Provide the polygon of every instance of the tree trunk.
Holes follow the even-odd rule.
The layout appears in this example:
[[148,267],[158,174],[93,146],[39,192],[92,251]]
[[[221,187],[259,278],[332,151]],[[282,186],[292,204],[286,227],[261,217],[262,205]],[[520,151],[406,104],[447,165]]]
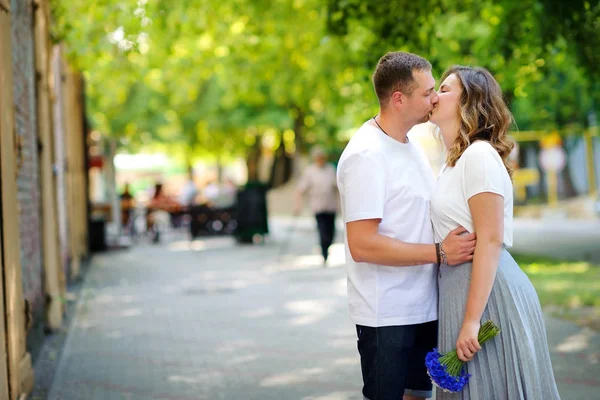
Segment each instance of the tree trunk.
[[278,147],[275,154],[272,166],[271,171],[269,182],[269,188],[276,188],[288,182],[292,174],[293,157],[285,151],[285,147],[282,138]]
[[304,139],[304,113],[299,109],[295,109],[298,113],[297,117],[295,118],[294,123],[293,129],[295,134],[295,139],[294,137],[296,147],[295,152],[297,154],[305,153],[307,150],[307,145]]
[[262,137],[258,136],[253,146],[249,149],[246,160],[247,170],[248,175],[247,180],[249,182],[255,182],[259,180],[259,163],[262,155],[261,152],[261,147]]

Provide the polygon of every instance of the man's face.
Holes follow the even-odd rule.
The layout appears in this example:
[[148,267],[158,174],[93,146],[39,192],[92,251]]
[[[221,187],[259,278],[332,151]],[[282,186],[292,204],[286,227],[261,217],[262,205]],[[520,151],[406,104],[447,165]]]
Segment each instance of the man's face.
[[429,119],[430,115],[438,101],[438,95],[435,90],[435,80],[432,75],[431,71],[413,71],[413,76],[416,83],[411,95],[402,94],[402,111],[417,124],[427,122]]

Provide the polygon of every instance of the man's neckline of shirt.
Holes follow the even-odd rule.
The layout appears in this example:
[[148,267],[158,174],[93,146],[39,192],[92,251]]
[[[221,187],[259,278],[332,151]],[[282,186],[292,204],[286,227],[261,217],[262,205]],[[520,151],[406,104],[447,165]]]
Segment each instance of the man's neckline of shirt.
[[403,150],[408,149],[412,147],[413,141],[409,139],[408,142],[401,142],[389,136],[382,131],[376,126],[367,121],[365,124],[380,137],[385,141],[391,145],[392,145],[394,149],[399,149]]

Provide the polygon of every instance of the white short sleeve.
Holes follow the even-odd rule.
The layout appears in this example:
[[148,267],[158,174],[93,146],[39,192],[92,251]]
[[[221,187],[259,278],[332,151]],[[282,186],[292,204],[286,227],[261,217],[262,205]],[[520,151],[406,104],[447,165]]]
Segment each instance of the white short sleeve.
[[344,223],[360,220],[369,219],[381,219],[383,216],[386,198],[386,171],[381,162],[370,155],[358,153],[353,155],[344,161],[340,168],[340,185],[342,204],[344,211]]
[[465,196],[467,200],[479,193],[488,192],[494,193],[505,197],[505,176],[507,172],[502,160],[496,150],[488,142],[478,142],[468,147],[460,158],[464,158],[464,173],[463,188]]

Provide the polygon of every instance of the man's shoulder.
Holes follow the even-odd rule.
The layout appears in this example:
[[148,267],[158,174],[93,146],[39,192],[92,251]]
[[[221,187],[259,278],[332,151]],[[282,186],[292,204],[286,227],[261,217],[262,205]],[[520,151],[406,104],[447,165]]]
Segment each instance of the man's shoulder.
[[338,169],[343,168],[344,165],[359,162],[357,163],[377,164],[379,165],[384,163],[385,158],[383,156],[383,152],[379,149],[375,147],[371,146],[367,147],[361,146],[355,146],[351,147],[347,147],[342,154],[338,163]]
[[354,134],[346,146],[342,154],[341,159],[351,158],[353,156],[364,156],[377,155],[382,153],[384,149],[376,131],[365,122]]

